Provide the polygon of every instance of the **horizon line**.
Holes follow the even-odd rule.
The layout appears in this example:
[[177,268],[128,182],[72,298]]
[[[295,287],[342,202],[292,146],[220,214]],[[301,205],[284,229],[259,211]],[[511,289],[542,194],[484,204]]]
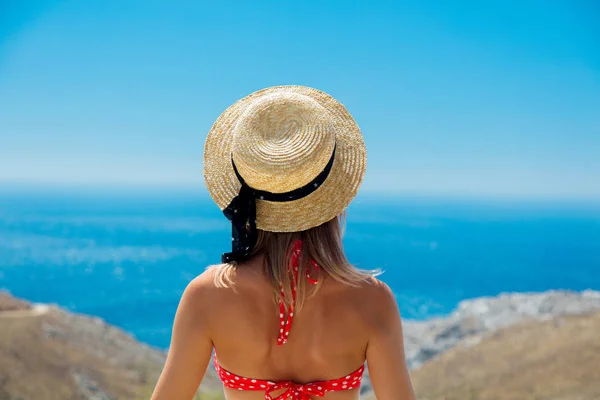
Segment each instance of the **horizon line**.
[[[194,194],[211,198],[203,182],[199,185],[161,182],[89,182],[11,181],[0,181],[0,192],[24,192],[41,191],[47,194],[55,193],[72,194],[82,194],[104,190],[111,190],[113,195],[129,195],[139,190],[144,193],[169,194],[163,191],[168,190],[172,195],[183,194]],[[448,200],[522,202],[569,203],[589,203],[600,206],[600,195],[594,196],[559,194],[497,193],[466,191],[401,190],[383,190],[379,188],[367,188],[360,189],[356,197],[358,199],[367,197],[380,196],[390,199],[439,200]]]

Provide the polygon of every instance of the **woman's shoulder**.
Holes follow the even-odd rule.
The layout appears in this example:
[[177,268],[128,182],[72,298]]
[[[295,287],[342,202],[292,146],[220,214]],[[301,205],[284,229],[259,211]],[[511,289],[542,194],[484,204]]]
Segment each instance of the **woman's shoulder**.
[[219,284],[219,266],[210,266],[203,272],[188,283],[181,297],[180,304],[189,304],[190,306],[186,308],[188,313],[192,313],[198,316],[202,316],[205,320],[219,313],[222,305],[227,303],[231,297],[229,293],[232,289],[223,287]]
[[197,296],[203,296],[204,294],[213,295],[221,291],[220,289],[224,289],[235,285],[235,271],[228,270],[231,266],[225,264],[221,264],[217,265],[210,265],[200,274],[190,281],[186,289],[186,292],[191,292],[192,295]]
[[183,297],[189,298],[196,303],[199,304],[206,299],[214,299],[220,292],[220,286],[217,281],[219,271],[217,266],[209,266],[204,271],[189,282],[184,290]]
[[328,294],[353,307],[368,308],[377,305],[389,305],[395,303],[395,298],[393,292],[386,283],[373,276],[369,276],[359,282],[353,284],[337,281],[329,278],[323,287]]
[[188,285],[185,291],[198,300],[202,300],[204,298],[208,298],[213,304],[218,301],[238,297],[239,291],[245,291],[253,281],[256,275],[248,271],[241,270],[229,264],[209,265],[202,273],[194,278]]
[[369,277],[359,284],[354,286],[345,285],[343,298],[345,306],[349,307],[359,314],[364,322],[368,322],[372,326],[380,326],[386,322],[384,321],[398,312],[397,302],[394,293],[386,283],[374,277]]
[[360,300],[368,302],[371,305],[375,304],[388,307],[396,304],[396,302],[394,294],[388,285],[384,282],[373,276],[367,278],[364,282],[357,287],[357,289],[362,295]]

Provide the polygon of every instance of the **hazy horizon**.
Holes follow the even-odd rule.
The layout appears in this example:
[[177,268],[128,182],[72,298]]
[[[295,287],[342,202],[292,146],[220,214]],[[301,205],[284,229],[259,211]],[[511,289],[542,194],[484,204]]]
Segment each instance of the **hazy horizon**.
[[[28,183],[0,183],[0,206],[14,205],[24,200],[32,205],[52,199],[57,204],[64,200],[70,203],[78,199],[82,205],[100,203],[105,200],[114,201],[131,201],[130,205],[174,200],[179,201],[186,206],[192,201],[213,208],[218,209],[207,190],[202,186],[118,185],[103,184],[81,185],[74,184]],[[583,212],[582,216],[600,216],[600,202],[597,198],[574,197],[512,196],[468,193],[404,192],[389,192],[361,189],[348,208],[353,211],[359,205],[373,206],[395,204],[402,206],[416,207],[445,206],[452,207],[457,206],[461,208],[474,207],[476,212],[487,209],[493,211],[516,211],[527,213],[550,213],[567,211],[575,214]]]

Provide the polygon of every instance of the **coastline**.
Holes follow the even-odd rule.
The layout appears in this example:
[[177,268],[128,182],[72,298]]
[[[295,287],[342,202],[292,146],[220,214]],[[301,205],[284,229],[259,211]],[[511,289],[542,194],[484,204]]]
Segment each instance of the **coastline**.
[[403,320],[407,361],[410,369],[417,368],[430,359],[447,350],[464,340],[467,345],[477,343],[488,334],[519,323],[530,320],[542,321],[561,316],[586,314],[591,312],[600,311],[600,292],[589,289],[583,291],[553,290],[541,292],[520,292],[502,293],[496,296],[488,296],[464,300],[459,303],[453,312],[447,315],[421,321],[411,320]]

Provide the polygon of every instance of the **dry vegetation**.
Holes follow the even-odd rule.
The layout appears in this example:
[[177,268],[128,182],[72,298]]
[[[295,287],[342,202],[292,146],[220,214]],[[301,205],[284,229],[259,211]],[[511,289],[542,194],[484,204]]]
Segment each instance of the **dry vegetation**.
[[0,291],[0,312],[7,311],[13,311],[28,310],[30,307],[29,303],[15,298],[8,295],[7,293]]
[[426,364],[412,374],[419,400],[600,400],[600,314],[556,318],[543,322],[529,322],[499,331],[473,347],[458,346]]
[[[0,291],[0,400],[68,400],[97,399],[140,400],[149,398],[164,361],[164,354],[139,343],[121,331],[105,324],[101,320],[68,314],[52,307],[43,313],[34,313],[27,303],[17,300]],[[219,384],[213,374],[208,374],[197,397],[203,400],[216,400],[222,398]]]

